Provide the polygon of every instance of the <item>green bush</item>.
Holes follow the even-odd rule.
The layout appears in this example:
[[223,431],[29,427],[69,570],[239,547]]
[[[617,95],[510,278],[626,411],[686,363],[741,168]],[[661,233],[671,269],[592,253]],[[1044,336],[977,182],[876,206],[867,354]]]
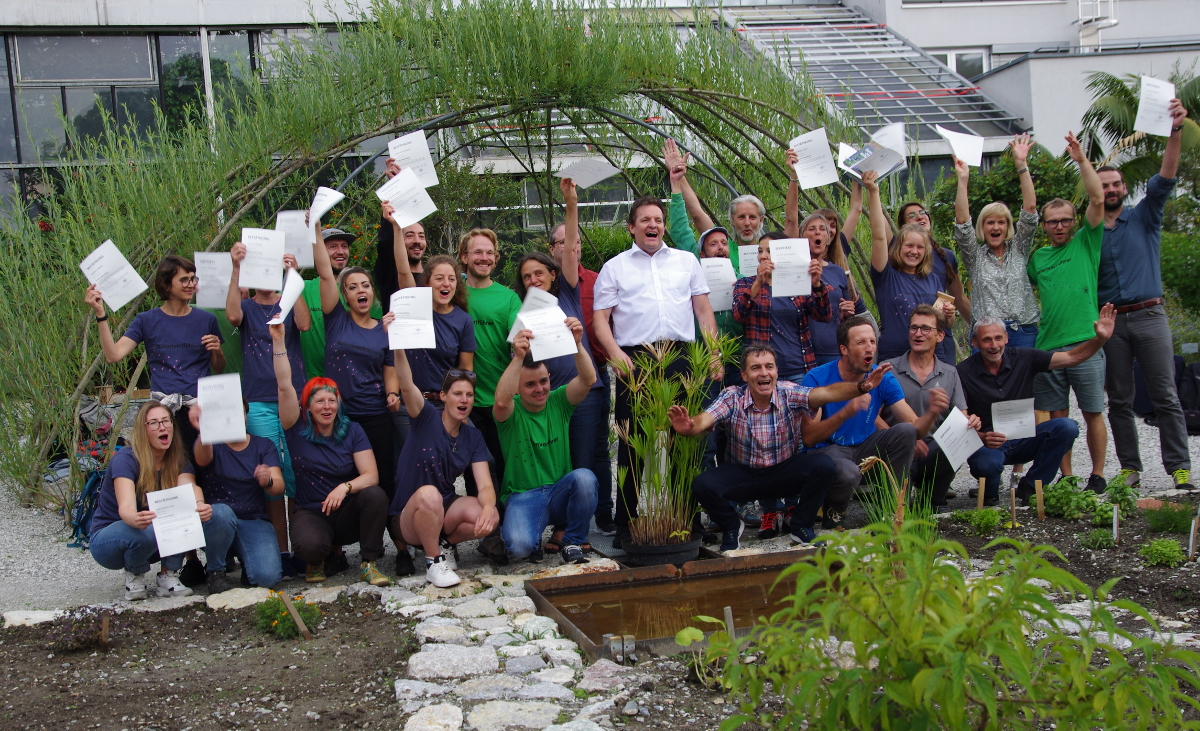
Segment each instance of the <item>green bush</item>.
[[1157,539],[1151,541],[1138,551],[1138,555],[1143,557],[1148,565],[1173,567],[1183,564],[1186,560],[1186,556],[1180,542],[1174,539]]
[[[282,599],[282,592],[272,591],[269,598],[255,605],[255,619],[257,628],[266,632],[273,633],[278,639],[289,639],[299,635],[299,630]],[[303,602],[302,597],[295,596],[293,602],[301,618],[311,631],[321,621],[322,611],[315,603]]]
[[1096,494],[1084,489],[1080,490],[1081,480],[1076,476],[1068,476],[1063,478],[1044,489],[1043,498],[1046,515],[1061,517],[1067,520],[1076,520],[1097,510],[1099,505]]
[[1097,528],[1090,531],[1080,539],[1080,545],[1084,548],[1092,550],[1101,549],[1109,549],[1115,547],[1115,542],[1110,530]]
[[[1119,607],[1152,622],[1148,612],[1130,601],[1105,602],[1114,579],[1097,590],[1088,621],[1080,623],[1061,611],[1048,596],[1052,591],[1093,599],[1088,586],[1051,562],[1063,558],[1055,548],[999,538],[988,546],[997,548],[992,565],[969,583],[956,564],[968,560],[964,547],[948,540],[928,541],[907,530],[894,533],[887,524],[874,524],[865,530],[833,536],[827,550],[785,570],[781,578],[796,581],[796,590],[780,611],[754,627],[747,638],[731,638],[720,628],[709,639],[708,658],[724,661],[722,681],[741,711],[720,725],[726,731],[754,722],[769,730],[815,729],[977,729],[981,731],[1040,729],[1056,724],[1059,729],[1121,728],[1133,729],[1197,727],[1196,721],[1184,721],[1184,709],[1200,707],[1188,694],[1200,688],[1200,654],[1117,627],[1110,609]],[[733,662],[744,651],[760,655],[755,664]],[[786,699],[782,706],[761,707],[768,694]],[[1127,654],[1117,648],[1119,644],[1133,643]],[[721,628],[721,621],[705,617],[700,619]]]
[[954,511],[950,517],[953,521],[967,524],[969,533],[973,535],[987,535],[996,530],[1008,517],[1006,513],[994,508],[987,508],[980,510],[970,510],[962,509]]
[[1121,519],[1128,519],[1136,513],[1137,509],[1136,503],[1138,498],[1138,491],[1134,488],[1127,485],[1123,476],[1119,476],[1107,481],[1106,494],[1108,502],[1119,506]]
[[1182,306],[1194,311],[1200,311],[1200,279],[1195,275],[1200,269],[1200,253],[1197,241],[1198,237],[1197,233],[1171,233],[1163,232],[1161,242],[1161,266],[1163,286],[1176,291]]
[[1189,534],[1191,529],[1192,521],[1195,512],[1190,506],[1165,503],[1160,507],[1143,510],[1143,513],[1152,530],[1156,532],[1169,532],[1181,534]]

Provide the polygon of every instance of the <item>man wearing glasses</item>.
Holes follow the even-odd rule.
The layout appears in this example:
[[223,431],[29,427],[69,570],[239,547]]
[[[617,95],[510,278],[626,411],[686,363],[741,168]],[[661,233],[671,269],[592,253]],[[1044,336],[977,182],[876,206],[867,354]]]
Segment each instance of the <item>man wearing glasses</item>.
[[[1042,209],[1042,224],[1050,245],[1034,252],[1026,266],[1030,279],[1039,292],[1042,312],[1036,348],[1053,353],[1070,351],[1093,337],[1093,324],[1099,317],[1097,282],[1103,233],[1103,196],[1100,179],[1072,132],[1066,137],[1068,154],[1077,162],[1089,201],[1084,226],[1076,230],[1076,213],[1074,205],[1063,199],[1050,200]],[[1040,373],[1033,379],[1035,409],[1050,412],[1051,419],[1064,418],[1069,415],[1069,392],[1073,390],[1086,425],[1086,437],[1092,466],[1087,488],[1097,493],[1105,492],[1106,484],[1103,474],[1107,444],[1107,433],[1103,418],[1105,403],[1105,354],[1102,350],[1078,365]],[[1061,465],[1063,475],[1072,475],[1071,457],[1067,451]]]

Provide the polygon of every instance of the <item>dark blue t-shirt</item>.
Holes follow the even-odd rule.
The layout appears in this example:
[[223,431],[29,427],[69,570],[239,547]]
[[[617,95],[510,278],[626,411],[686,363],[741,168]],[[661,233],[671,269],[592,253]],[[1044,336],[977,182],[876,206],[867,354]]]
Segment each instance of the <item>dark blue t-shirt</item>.
[[426,400],[420,413],[412,420],[410,433],[399,456],[396,472],[396,489],[388,515],[397,515],[403,510],[410,497],[423,485],[435,485],[445,498],[455,494],[454,481],[475,463],[491,461],[491,456],[484,442],[482,433],[468,421],[463,424],[457,437],[451,438],[443,425],[441,412]]
[[[836,334],[842,319],[839,306],[842,299],[850,300],[852,297],[846,272],[841,266],[830,264],[824,267],[822,274],[822,281],[833,288],[828,294],[832,316],[829,322],[821,322],[810,318],[808,323],[814,350],[819,359],[834,357],[840,357]],[[868,310],[860,297],[856,300],[855,313],[860,314]]]
[[222,503],[229,505],[239,519],[248,520],[259,519],[268,520],[264,490],[255,477],[255,469],[261,464],[270,467],[281,467],[277,449],[271,441],[263,437],[250,435],[247,447],[240,451],[234,450],[227,444],[212,444],[213,460],[207,467],[199,467],[197,476],[207,501],[211,504]]
[[[242,395],[247,402],[278,402],[278,393],[273,361],[272,342],[267,322],[280,312],[279,304],[261,305],[250,298],[241,301],[242,322],[238,329],[241,337],[243,362],[241,374]],[[298,328],[294,323],[294,310],[284,319],[286,356],[291,366],[292,381],[298,396],[303,390],[306,380]]]
[[918,304],[932,304],[936,302],[936,295],[943,284],[934,271],[924,277],[899,271],[890,264],[886,264],[882,272],[877,271],[871,266],[871,275],[875,290],[879,313],[880,337],[878,345],[878,360],[893,359],[909,350],[908,337],[909,318]]
[[[951,249],[942,246],[941,250],[946,256],[945,263],[935,250],[932,257],[932,273],[939,281],[939,289],[943,292],[949,293],[949,277],[947,273],[948,267],[957,273],[958,265],[956,256]],[[935,354],[938,359],[951,365],[955,365],[957,361],[955,340],[948,332],[947,335],[937,347]]]
[[360,475],[354,460],[354,453],[372,450],[362,426],[351,421],[350,428],[340,445],[331,439],[325,439],[320,443],[314,443],[304,436],[304,419],[302,418],[284,432],[291,459],[296,483],[296,504],[300,507],[311,510],[318,510],[330,491],[339,484],[352,480]]
[[193,307],[186,316],[172,316],[157,308],[138,314],[123,335],[138,343],[145,343],[152,389],[167,394],[180,393],[196,397],[198,379],[209,375],[210,353],[200,341],[204,335],[216,335],[223,343],[216,317],[209,312]]
[[770,344],[776,352],[777,371],[780,378],[804,371],[805,365],[799,331],[799,321],[801,314],[796,305],[793,297],[771,297],[771,323]]
[[406,355],[409,361],[415,385],[424,392],[439,392],[447,371],[458,367],[459,352],[474,352],[477,347],[474,329],[474,323],[470,315],[455,305],[451,312],[443,314],[435,311],[433,315],[436,349],[416,349],[406,350]]
[[[131,448],[122,448],[115,452],[108,465],[98,498],[96,507],[89,530],[89,535],[94,536],[98,531],[114,522],[121,521],[117,499],[115,495],[114,480],[118,477],[124,477],[136,483],[140,474],[140,466]],[[148,509],[144,496],[140,496],[137,507],[139,511]],[[185,461],[180,473],[193,473],[193,466]]]
[[[545,363],[549,372],[551,388],[555,389],[566,384],[578,375],[574,354],[548,359]],[[582,280],[578,280],[576,287],[572,287],[560,277],[558,299],[559,306],[567,317],[574,317],[584,324],[585,320],[580,300],[580,287]],[[585,330],[583,338],[584,351],[592,358],[592,350]],[[592,388],[599,388],[603,387],[598,377]],[[595,364],[593,357],[593,368]]]
[[[854,446],[862,443],[876,431],[875,420],[884,404],[890,405],[904,400],[904,392],[895,376],[891,373],[887,373],[878,387],[871,391],[871,403],[869,408],[857,413],[845,421],[827,441],[815,445],[812,450],[834,444],[845,446]],[[843,381],[838,369],[839,361],[833,361],[809,371],[804,378],[802,385],[811,388],[839,383]],[[843,409],[847,401],[826,403],[822,408],[822,419]],[[872,370],[879,366],[872,364]]]
[[323,318],[326,333],[325,376],[336,382],[347,414],[351,417],[372,416],[388,413],[383,374],[384,366],[393,366],[394,362],[387,332],[378,321],[370,330],[356,324],[347,309],[340,302]]

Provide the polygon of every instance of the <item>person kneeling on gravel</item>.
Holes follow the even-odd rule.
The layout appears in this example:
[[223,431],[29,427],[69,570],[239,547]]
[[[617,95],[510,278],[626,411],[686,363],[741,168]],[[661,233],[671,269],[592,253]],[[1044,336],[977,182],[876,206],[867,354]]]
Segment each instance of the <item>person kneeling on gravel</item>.
[[[210,505],[206,503],[176,432],[174,419],[170,411],[157,401],[149,401],[139,410],[133,427],[130,446],[115,453],[108,465],[90,528],[89,550],[98,564],[112,570],[125,569],[125,601],[145,599],[149,593],[165,596],[189,596],[194,592],[179,581],[178,576],[185,554],[159,557],[153,519],[157,516],[147,508],[147,493],[191,483],[195,491],[196,509],[202,521],[206,552],[211,562],[225,557],[234,538],[235,512],[227,505]],[[148,587],[147,572],[154,561],[161,561],[162,567],[153,587]]]
[[540,538],[548,524],[565,524],[561,552],[564,563],[587,563],[583,549],[597,502],[598,479],[589,468],[573,469],[569,436],[572,413],[587,397],[598,376],[583,339],[584,326],[577,318],[569,317],[564,320],[575,339],[576,347],[574,358],[577,374],[565,384],[551,391],[550,373],[545,362],[534,362],[529,351],[532,331],[522,328],[514,338],[512,359],[498,381],[493,410],[506,465],[501,493],[506,512],[501,531],[508,553],[522,560],[541,549]]
[[[269,588],[274,587],[282,579],[282,564],[274,527],[267,513],[267,497],[282,496],[285,486],[278,450],[272,441],[262,436],[248,435],[244,441],[234,443],[205,445],[198,436],[192,449],[203,492],[213,505],[228,506],[235,514],[233,546],[243,565],[243,583]],[[223,557],[219,569],[211,556],[207,568],[207,584],[210,594],[223,592],[230,588],[225,576]],[[197,405],[188,413],[194,427],[199,434],[200,409]]]

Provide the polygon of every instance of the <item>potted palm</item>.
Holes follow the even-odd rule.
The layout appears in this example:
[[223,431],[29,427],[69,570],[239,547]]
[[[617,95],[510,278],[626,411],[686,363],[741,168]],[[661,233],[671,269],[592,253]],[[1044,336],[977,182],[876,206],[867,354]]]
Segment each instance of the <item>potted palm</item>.
[[[631,420],[616,424],[617,435],[628,443],[634,466],[618,470],[618,479],[623,482],[630,470],[638,499],[638,516],[629,522],[631,539],[622,546],[627,555],[627,562],[634,565],[679,564],[697,558],[702,541],[691,536],[692,520],[698,509],[692,495],[691,482],[701,471],[708,435],[682,436],[672,431],[667,410],[677,403],[693,414],[700,410],[712,384],[708,377],[715,361],[725,362],[731,359],[736,344],[732,338],[706,336],[681,348],[651,346],[634,359],[635,373],[630,384]],[[687,360],[687,375],[671,374],[671,367],[680,357]]]

